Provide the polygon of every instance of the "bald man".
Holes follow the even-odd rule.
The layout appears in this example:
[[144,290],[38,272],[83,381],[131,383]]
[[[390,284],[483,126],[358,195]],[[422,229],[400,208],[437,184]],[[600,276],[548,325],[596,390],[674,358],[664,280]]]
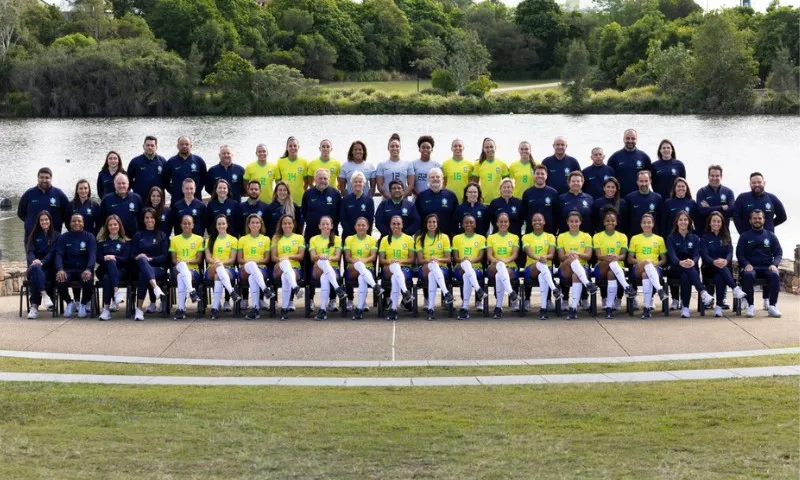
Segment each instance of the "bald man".
[[193,144],[190,138],[186,136],[180,136],[177,141],[177,145],[178,153],[167,161],[164,170],[164,184],[165,188],[170,194],[173,202],[175,202],[183,197],[182,187],[184,179],[191,178],[194,182],[196,187],[194,195],[197,199],[202,199],[202,189],[206,182],[207,171],[205,162],[201,157],[192,153]]
[[553,143],[554,154],[543,159],[542,163],[547,169],[547,175],[546,184],[556,190],[560,194],[566,193],[569,189],[567,178],[571,172],[581,170],[578,160],[573,157],[566,154],[568,144],[566,138],[562,136],[556,136]]
[[650,157],[643,151],[637,149],[638,135],[636,130],[632,129],[628,129],[624,131],[623,139],[624,147],[611,155],[608,161],[608,165],[613,169],[620,184],[620,193],[622,197],[638,190],[637,177],[639,172],[643,170],[647,170],[652,172],[652,165]]

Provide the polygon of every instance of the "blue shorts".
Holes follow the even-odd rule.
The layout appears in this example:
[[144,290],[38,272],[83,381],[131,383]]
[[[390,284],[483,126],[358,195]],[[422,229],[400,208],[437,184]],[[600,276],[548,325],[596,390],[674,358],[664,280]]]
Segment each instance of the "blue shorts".
[[[406,266],[402,266],[401,269],[407,281],[410,281],[412,277],[412,271],[411,267]],[[391,277],[391,273],[389,269],[384,267],[383,272],[384,279],[390,279]]]
[[[440,265],[441,270],[445,279],[451,278],[450,277],[450,273],[451,274],[449,267],[445,266],[443,267]],[[423,269],[420,267],[417,272],[417,278],[421,280],[424,279],[423,273]]]
[[[356,272],[356,276],[353,278],[351,278],[350,268],[346,268],[344,274],[344,276],[345,280],[352,281],[356,281],[358,277],[358,272]],[[374,268],[367,268],[368,271],[372,273],[374,278],[376,272]]]
[[[192,281],[194,282],[198,282],[201,280],[201,276],[199,271],[189,269],[191,270],[189,270],[192,276]],[[174,268],[172,268],[171,278],[174,283],[177,279],[177,270]]]
[[[525,268],[524,277],[526,284],[533,281],[534,277],[538,280],[539,273],[535,263]],[[552,265],[550,268],[552,274]]]
[[[458,281],[463,281],[463,272],[460,267],[456,267],[453,271],[453,277]],[[479,282],[481,281],[484,276],[484,272],[482,267],[473,267],[477,278]]]
[[[226,267],[227,272],[230,277],[231,281],[234,281],[238,278],[238,274],[236,270],[232,267]],[[204,280],[209,280],[209,270],[207,269],[204,274]]]

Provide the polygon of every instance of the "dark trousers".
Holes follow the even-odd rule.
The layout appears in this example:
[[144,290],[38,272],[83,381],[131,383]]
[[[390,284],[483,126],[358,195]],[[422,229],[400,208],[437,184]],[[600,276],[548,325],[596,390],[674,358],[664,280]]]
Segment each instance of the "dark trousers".
[[757,278],[762,278],[767,280],[767,287],[765,290],[765,297],[769,299],[770,305],[777,305],[777,302],[780,289],[780,277],[777,271],[774,272],[769,270],[768,267],[756,267],[750,272],[742,271],[742,288],[746,295],[747,302],[751,305],[754,305],[754,283]]
[[114,295],[114,289],[118,287],[120,282],[123,277],[127,277],[127,271],[119,266],[116,261],[106,261],[98,270],[98,276],[101,280],[101,284],[103,289],[103,305],[109,305]]
[[52,272],[48,269],[42,268],[41,264],[29,267],[28,272],[28,280],[30,285],[29,289],[30,293],[30,300],[32,305],[40,305],[42,300],[41,292],[45,290],[47,278],[52,278]]
[[[149,283],[152,279],[158,281],[164,279],[166,274],[166,270],[160,267],[152,267],[144,257],[136,260],[138,271],[137,296],[137,300],[144,300],[149,288]],[[151,302],[155,301],[153,294],[151,292]]]
[[718,305],[722,305],[725,297],[727,288],[735,288],[736,284],[731,271],[728,267],[718,268],[713,265],[704,269],[704,277],[708,271],[708,273],[713,279],[713,284]]
[[666,273],[669,278],[680,278],[680,298],[683,307],[689,307],[691,300],[691,287],[694,286],[698,293],[706,290],[704,284],[702,283],[698,269],[694,267],[690,268],[685,268],[678,265],[672,265],[667,271]]
[[80,282],[80,298],[75,300],[84,305],[90,304],[93,295],[94,287],[94,275],[91,275],[88,280],[84,281],[81,278],[82,274],[84,270],[77,271],[71,270],[66,271],[66,280],[63,282],[58,282],[58,291],[60,297],[69,303],[73,301],[73,299],[70,295],[68,285],[69,282]]

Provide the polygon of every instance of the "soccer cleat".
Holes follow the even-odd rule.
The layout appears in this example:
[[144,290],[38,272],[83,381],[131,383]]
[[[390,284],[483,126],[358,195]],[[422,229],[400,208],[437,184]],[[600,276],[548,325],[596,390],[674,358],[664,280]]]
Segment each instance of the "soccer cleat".
[[192,290],[189,294],[190,298],[193,303],[197,303],[199,299],[199,295],[196,290]]
[[285,321],[289,319],[288,315],[291,310],[289,309],[281,309],[280,314],[280,319],[281,321]]
[[658,288],[657,293],[659,297],[662,302],[667,300],[669,298],[667,292],[663,289],[659,289]]
[[670,309],[673,310],[677,310],[681,309],[681,304],[679,300],[677,299],[673,299],[671,303]]
[[212,307],[210,314],[210,319],[213,320],[218,320],[219,316],[219,310],[217,309],[213,309]]
[[38,308],[34,307],[32,307],[29,311],[27,315],[27,319],[38,319],[39,317],[39,313]]
[[331,299],[330,299],[327,306],[327,310],[333,312],[338,312],[339,310],[338,303],[337,299],[333,298]]
[[185,311],[181,309],[177,309],[175,312],[174,317],[175,320],[181,320],[185,319]]
[[393,309],[389,309],[388,312],[387,320],[392,321],[396,321],[398,318],[398,314],[397,310]]
[[454,298],[451,292],[447,292],[444,296],[444,301],[447,306],[449,306],[453,304]]
[[595,295],[598,290],[598,288],[596,284],[590,282],[586,288],[587,291],[589,295]]
[[432,321],[430,320],[435,320],[435,316],[434,311],[433,309],[427,309],[426,312],[427,316],[427,320]]
[[78,318],[87,318],[88,315],[86,305],[84,304],[79,304],[78,311]]
[[547,309],[540,309],[539,314],[539,319],[542,320],[546,320],[549,318],[547,313]]
[[714,303],[714,299],[708,292],[704,290],[701,294],[701,299],[705,307],[706,308],[710,308],[712,307]]
[[144,313],[141,309],[137,308],[136,307],[134,318],[135,321],[143,321],[144,319]]
[[292,295],[293,295],[295,299],[302,299],[304,295],[304,291],[301,287],[297,286],[292,289]]
[[158,311],[157,306],[155,302],[149,304],[146,310],[147,313],[154,313]]
[[231,312],[232,310],[231,304],[230,301],[227,300],[223,302],[222,309],[226,312]]
[[458,319],[461,320],[465,320],[470,318],[469,311],[469,310],[465,308],[461,308],[463,309],[460,309]]
[[412,302],[412,298],[411,294],[409,290],[405,290],[407,291],[402,292],[402,303],[407,304],[411,304]]
[[249,320],[255,320],[260,318],[260,312],[258,308],[253,308],[246,314],[245,318]]
[[352,318],[354,320],[363,320],[364,316],[363,315],[363,310],[361,309],[356,308],[354,311],[354,314]]
[[344,311],[348,312],[353,311],[354,307],[352,300],[348,300],[346,303],[345,308],[346,310]]
[[498,319],[502,318],[503,312],[501,308],[495,306],[493,316],[494,319]]
[[644,319],[651,319],[651,308],[644,307],[643,310],[643,312],[641,318]]
[[106,321],[111,319],[111,312],[108,308],[104,308],[102,312],[99,317],[98,317],[100,321]]
[[484,298],[486,293],[485,292],[483,289],[477,289],[475,293],[476,300],[476,304],[482,302],[483,298]]
[[683,318],[690,318],[690,309],[687,307],[682,307],[681,309],[681,313],[680,317]]
[[344,300],[346,297],[346,292],[344,288],[345,287],[340,286],[336,289],[336,293],[337,297],[341,300]]
[[77,309],[75,304],[74,301],[73,302],[69,302],[66,306],[64,311],[64,315],[66,318],[70,318],[75,314]]
[[269,300],[275,297],[275,292],[269,286],[265,286],[267,287],[263,290],[263,298]]
[[718,317],[723,317],[722,308],[721,306],[717,306],[715,307],[714,308],[714,317],[720,318]]
[[628,287],[624,289],[624,291],[625,295],[629,298],[635,298],[637,294],[637,291],[630,284]]
[[749,318],[753,318],[755,315],[755,306],[753,305],[749,305],[747,308],[745,315],[745,317]]
[[[241,295],[235,290],[231,292],[230,296],[232,304],[235,305],[241,301]],[[226,307],[225,309],[226,311],[230,311],[230,307]],[[229,302],[225,302],[226,306]]]
[[768,316],[771,317],[776,318],[780,318],[782,315],[775,305],[770,305],[768,309]]
[[511,308],[513,312],[519,312],[520,310],[520,298],[518,297],[514,300],[512,300],[511,307]]
[[613,308],[606,307],[605,310],[606,315],[605,318],[608,319],[614,319],[614,312]]
[[327,311],[323,309],[319,309],[315,317],[315,320],[318,321],[327,320],[328,316]]
[[733,296],[738,299],[743,299],[746,295],[746,293],[742,290],[740,286],[736,286],[733,290]]
[[568,317],[566,317],[570,320],[574,320],[578,319],[578,314],[577,309],[573,308],[570,308],[568,311]]

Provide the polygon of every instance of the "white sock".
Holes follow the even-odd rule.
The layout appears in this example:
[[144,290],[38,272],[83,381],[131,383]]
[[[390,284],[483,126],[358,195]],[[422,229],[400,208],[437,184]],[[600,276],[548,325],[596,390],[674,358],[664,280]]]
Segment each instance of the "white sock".
[[621,286],[625,289],[629,288],[629,283],[628,283],[623,270],[617,262],[610,262],[609,265],[610,270],[613,272],[617,280]]
[[[284,260],[279,263],[279,266],[282,272],[281,278],[283,283],[288,284],[290,289],[297,287],[297,281],[294,269],[288,260]],[[283,308],[288,308],[288,303],[286,307]]]
[[255,275],[251,274],[248,279],[249,287],[249,291],[251,303],[253,308],[259,308],[260,304],[259,300],[261,289],[259,285],[258,280]]
[[407,291],[405,279],[405,275],[403,273],[401,266],[397,263],[393,263],[389,265],[389,269],[392,274],[393,280],[397,279],[399,288],[401,293]]
[[354,265],[355,270],[359,273],[359,279],[363,277],[365,280],[368,286],[373,288],[376,286],[376,282],[372,273],[369,269],[367,269],[364,263],[360,261],[356,261]]
[[[400,280],[398,276],[393,273],[391,277],[392,288],[391,289],[391,306],[392,310],[397,310],[401,293],[405,285],[405,279]],[[391,271],[391,265],[390,268]]]
[[176,288],[177,293],[178,309],[185,310],[186,304],[186,298],[187,294],[184,282],[179,276]]
[[572,297],[570,300],[570,304],[572,309],[577,309],[579,303],[583,288],[583,284],[579,282],[572,282],[571,293]]
[[449,292],[447,287],[443,273],[440,266],[437,262],[429,262],[428,266],[430,274],[433,274],[435,281],[438,286],[445,294]]
[[192,275],[190,270],[185,262],[180,262],[176,265],[176,269],[178,273],[178,278],[182,280],[185,284],[186,292],[190,293],[194,291],[194,289],[192,286]]
[[223,283],[217,279],[214,283],[213,295],[212,300],[212,309],[219,309],[220,307],[223,291]]
[[589,280],[586,274],[585,268],[577,259],[571,262],[570,266],[573,272],[578,278],[583,286],[589,286]]
[[[476,272],[472,266],[471,262],[465,259],[460,263],[463,273],[462,277],[465,284],[469,281],[471,288],[477,290],[481,288],[477,278]],[[464,295],[468,297],[469,299],[469,295]]]
[[330,296],[330,283],[327,275],[323,274],[320,278],[321,289],[320,290],[320,308],[323,310],[327,310],[329,300]]
[[501,261],[496,263],[496,278],[495,276],[496,284],[498,279],[503,283],[504,290],[510,293],[513,290],[511,285],[509,273],[505,263]]
[[653,296],[652,283],[648,278],[644,278],[642,281],[644,300],[644,307],[648,308],[652,308],[652,294]]
[[541,284],[542,274],[544,277],[547,285],[551,290],[555,290],[557,286],[555,286],[551,269],[545,264],[541,262],[537,262],[536,267],[540,274],[539,279]]
[[661,289],[661,284],[659,276],[657,271],[655,267],[652,263],[648,263],[644,265],[644,270],[653,287],[657,290]]
[[608,280],[607,295],[606,308],[613,308],[615,304],[616,297],[618,289],[618,284],[617,280]]
[[[541,303],[541,308],[543,309],[547,308],[547,302],[549,297],[550,285],[548,284],[552,283],[552,274],[549,278],[549,283],[545,273],[539,273],[538,278],[540,291]],[[552,288],[555,290],[555,287]]]
[[428,287],[428,294],[427,309],[434,309],[437,290],[437,282],[433,271],[429,271],[427,279]]
[[261,270],[255,262],[250,261],[245,264],[245,271],[250,275],[249,280],[250,278],[251,291],[253,283],[251,282],[256,282],[257,287],[261,290],[265,290],[267,288],[263,274]]
[[[366,305],[366,301],[368,290],[368,280],[364,274],[360,274],[358,277],[358,286],[357,295],[358,293],[357,302],[357,308],[363,310]],[[374,279],[373,281],[373,287],[374,285]],[[360,261],[356,263],[361,263]]]
[[225,289],[229,293],[233,292],[233,288],[231,283],[230,276],[228,270],[224,266],[216,267],[217,280],[221,282]]
[[337,277],[335,272],[331,266],[329,260],[318,260],[317,265],[323,272],[323,273],[334,290],[338,289],[339,285]]
[[499,269],[497,274],[495,276],[495,280],[496,302],[496,308],[502,308],[505,294],[505,286],[503,281],[499,277]]
[[[291,280],[294,280],[294,273],[288,274],[284,272],[281,276],[281,282],[282,308],[286,310],[289,306],[291,299],[291,292],[293,288]],[[293,283],[296,285],[296,282]]]
[[[462,309],[469,309],[469,304],[472,293],[473,287],[472,282],[467,277],[467,272],[465,271],[462,275]],[[474,270],[472,274],[474,277]]]

